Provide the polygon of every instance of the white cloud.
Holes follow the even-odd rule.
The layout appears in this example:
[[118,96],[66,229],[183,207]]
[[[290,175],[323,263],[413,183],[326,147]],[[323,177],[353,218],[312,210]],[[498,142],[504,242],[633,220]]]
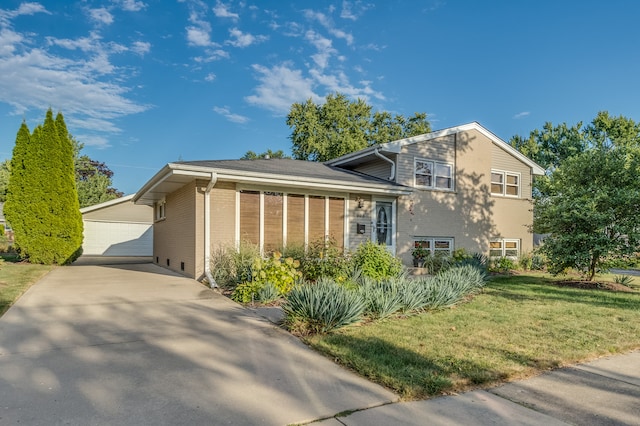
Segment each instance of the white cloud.
[[197,27],[191,26],[186,28],[187,32],[187,39],[190,46],[208,47],[214,44],[210,38],[210,28],[202,27]]
[[0,56],[8,55],[12,54],[15,50],[17,44],[23,42],[24,38],[22,35],[9,29],[3,28],[0,31]]
[[235,20],[239,19],[239,15],[237,13],[233,13],[229,10],[228,6],[223,3],[219,1],[217,1],[216,6],[213,7],[213,11],[216,17],[223,18],[229,18],[235,21]]
[[74,135],[77,140],[82,142],[86,146],[90,146],[99,149],[105,149],[111,147],[111,145],[106,137],[98,135],[92,134],[81,134],[79,135]]
[[374,6],[370,4],[364,4],[360,1],[351,2],[346,0],[343,0],[342,4],[342,8],[341,12],[340,17],[344,19],[349,19],[355,21],[367,10]]
[[292,104],[298,102],[302,102],[309,98],[319,101],[321,98],[312,91],[313,80],[303,77],[301,70],[292,69],[290,63],[284,63],[270,68],[255,64],[251,67],[259,74],[257,78],[260,83],[254,90],[256,94],[245,97],[245,100],[249,103],[256,106],[265,108],[279,114],[287,114]]
[[259,43],[265,41],[268,37],[261,35],[254,36],[254,35],[248,33],[244,33],[237,28],[233,28],[228,31],[233,39],[228,41],[227,43],[233,46],[242,48],[247,47],[253,44]]
[[106,8],[102,7],[102,8],[93,9],[89,9],[88,12],[90,17],[97,22],[106,25],[112,24],[114,20],[113,16]]
[[530,113],[529,111],[525,111],[514,115],[513,118],[514,119],[520,119],[526,117],[530,115]]
[[88,37],[82,37],[75,39],[59,39],[52,37],[46,37],[46,40],[49,45],[55,45],[66,49],[73,50],[80,50],[84,52],[92,52],[97,48],[101,38],[97,33],[91,32]]
[[137,54],[141,56],[142,56],[150,52],[151,46],[150,42],[136,41],[132,43],[131,50],[132,51]]
[[384,100],[385,98],[383,94],[372,89],[370,81],[360,81],[360,87],[355,86],[350,83],[348,78],[344,72],[340,71],[334,74],[321,74],[318,70],[310,70],[310,75],[316,83],[327,88],[327,92],[339,92],[344,94],[351,98],[361,98],[368,102],[373,98],[380,100]]
[[327,68],[329,60],[331,56],[337,54],[337,50],[332,47],[332,41],[320,35],[313,31],[309,30],[305,35],[305,39],[311,43],[319,52],[311,56],[316,64],[321,69]]
[[139,11],[146,8],[148,6],[144,2],[136,0],[119,0],[117,2],[124,11],[129,11],[134,12]]
[[[131,73],[131,69],[120,69],[111,63],[110,55],[127,51],[128,47],[112,42],[103,42],[100,36],[93,32],[86,36],[75,39],[60,39],[44,36],[45,43],[40,43],[40,48],[33,48],[36,33],[19,33],[11,28],[11,17],[44,11],[37,4],[29,3],[14,11],[0,10],[0,76],[0,102],[11,105],[14,114],[25,114],[30,110],[40,111],[48,106],[62,111],[75,128],[92,132],[115,133],[120,131],[113,121],[120,117],[141,112],[149,108],[128,98],[129,88],[122,84]],[[57,54],[52,47],[76,51],[73,58]],[[97,135],[103,140],[94,139],[97,145],[105,145],[106,137]]]
[[225,58],[229,58],[229,53],[221,49],[208,49],[205,51],[205,55],[195,57],[195,61],[199,63],[206,63],[218,60]]
[[351,34],[339,29],[335,28],[335,27],[331,19],[324,14],[320,12],[316,12],[311,10],[305,10],[304,14],[307,19],[314,20],[318,22],[332,35],[337,38],[344,39],[348,45],[353,44],[354,39]]
[[18,9],[11,10],[5,9],[0,9],[0,24],[8,25],[11,20],[12,19],[18,16],[25,15],[33,15],[39,13],[51,14],[45,7],[38,3],[32,2],[25,2],[21,3]]
[[215,80],[216,79],[216,75],[214,73],[210,73],[205,76],[205,81],[211,82]]
[[236,123],[243,124],[249,121],[248,117],[237,114],[231,113],[229,107],[225,106],[226,107],[217,107],[217,106],[213,108],[214,112],[215,112],[225,117],[228,121]]

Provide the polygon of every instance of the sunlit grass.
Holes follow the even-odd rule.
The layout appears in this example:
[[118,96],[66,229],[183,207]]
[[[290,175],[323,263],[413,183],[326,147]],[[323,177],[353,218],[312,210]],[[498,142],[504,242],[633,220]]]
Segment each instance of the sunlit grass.
[[484,292],[469,302],[450,309],[426,313],[408,318],[387,320],[356,327],[345,328],[333,334],[308,338],[309,344],[363,375],[397,392],[406,399],[416,399],[478,387],[486,387],[505,381],[527,377],[545,370],[640,347],[640,294],[568,288],[554,285],[553,280],[540,274],[495,277],[487,286]]
[[27,263],[20,263],[4,262],[0,264],[0,316],[6,312],[13,303],[34,283],[54,267],[43,265],[35,265]]

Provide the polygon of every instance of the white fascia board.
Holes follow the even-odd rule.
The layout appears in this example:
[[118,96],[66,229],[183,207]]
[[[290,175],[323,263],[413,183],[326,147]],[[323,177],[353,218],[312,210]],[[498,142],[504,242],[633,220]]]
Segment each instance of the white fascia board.
[[126,196],[121,197],[101,203],[86,207],[79,209],[82,214],[93,211],[126,202],[131,201],[136,194],[131,194]]
[[232,174],[228,171],[217,170],[218,180],[265,185],[296,188],[318,189],[343,192],[364,192],[374,194],[408,195],[412,193],[414,189],[407,187],[399,187],[381,184],[364,185],[341,183],[333,181],[304,179],[304,180],[294,180],[289,176],[270,176],[242,175]]

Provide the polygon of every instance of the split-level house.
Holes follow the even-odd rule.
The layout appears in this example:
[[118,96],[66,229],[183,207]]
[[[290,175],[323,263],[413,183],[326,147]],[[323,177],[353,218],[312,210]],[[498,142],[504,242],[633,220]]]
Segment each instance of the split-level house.
[[449,252],[459,248],[488,255],[516,257],[533,249],[531,192],[533,177],[544,173],[543,169],[476,122],[363,149],[324,163],[285,159],[188,161],[167,164],[135,194],[134,203],[154,206],[153,253],[155,263],[199,280],[210,273],[210,253],[219,247],[235,246],[244,241],[256,244],[266,253],[288,245],[302,245],[328,238],[340,247],[354,251],[363,241],[372,240],[385,245],[408,266],[412,263],[411,249],[419,245],[432,253]]

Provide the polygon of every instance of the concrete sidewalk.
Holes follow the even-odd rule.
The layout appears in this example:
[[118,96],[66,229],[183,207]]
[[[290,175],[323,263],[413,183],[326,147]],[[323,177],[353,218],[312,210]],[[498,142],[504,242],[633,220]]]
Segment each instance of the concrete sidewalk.
[[315,424],[326,426],[345,426],[430,425],[635,425],[640,425],[640,350],[631,353],[603,358],[592,362],[550,372],[531,379],[507,384],[493,389],[473,391],[456,396],[441,397],[430,400],[391,404],[356,412],[346,416],[331,418]]

